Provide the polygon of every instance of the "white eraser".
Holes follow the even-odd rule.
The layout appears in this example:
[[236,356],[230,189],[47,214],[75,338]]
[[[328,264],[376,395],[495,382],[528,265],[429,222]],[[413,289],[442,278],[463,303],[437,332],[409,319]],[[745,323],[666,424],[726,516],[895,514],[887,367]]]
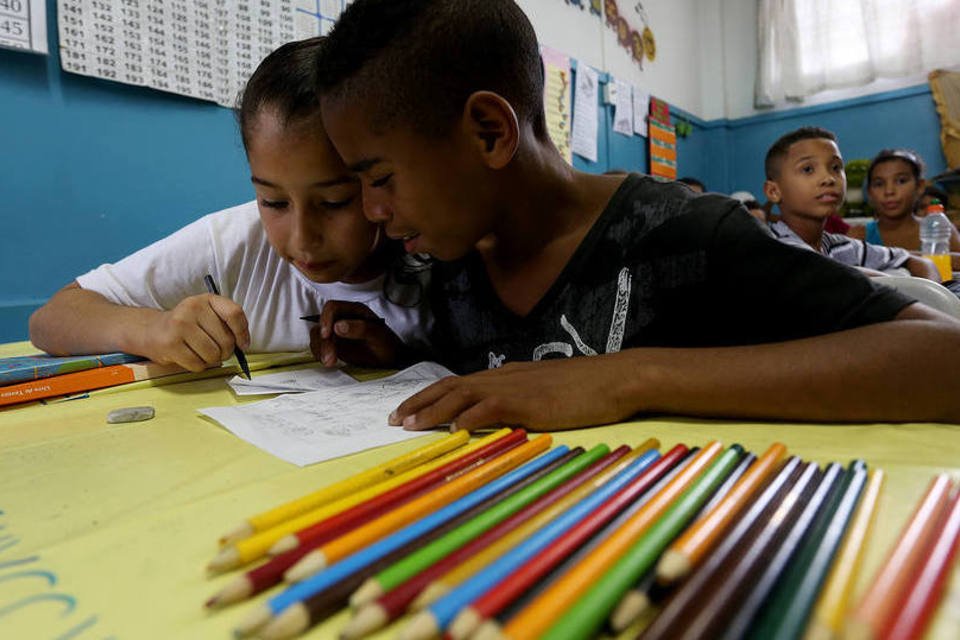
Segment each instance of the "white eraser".
[[148,420],[155,416],[155,411],[153,407],[149,406],[140,406],[138,407],[126,407],[110,411],[107,417],[107,423],[124,423]]

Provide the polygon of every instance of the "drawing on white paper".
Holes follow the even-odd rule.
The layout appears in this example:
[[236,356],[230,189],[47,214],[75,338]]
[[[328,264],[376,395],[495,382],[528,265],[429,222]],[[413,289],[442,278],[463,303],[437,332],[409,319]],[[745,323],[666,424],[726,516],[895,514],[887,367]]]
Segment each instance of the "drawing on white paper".
[[354,384],[358,381],[339,369],[326,369],[319,365],[313,367],[269,374],[256,375],[251,381],[236,375],[227,382],[237,396],[287,393],[300,393]]
[[598,156],[597,144],[598,138],[598,87],[599,77],[597,71],[585,64],[579,63],[576,72],[572,137],[572,151],[582,156],[593,162],[597,162]]
[[615,132],[631,137],[634,133],[634,121],[632,86],[625,82],[619,80],[611,79],[615,87],[615,96],[613,126]]
[[200,409],[200,413],[215,420],[237,436],[278,457],[301,466],[424,435],[387,425],[388,416],[403,400],[437,380],[454,374],[436,363],[424,362],[385,378],[298,394],[287,394],[265,401],[235,406]]

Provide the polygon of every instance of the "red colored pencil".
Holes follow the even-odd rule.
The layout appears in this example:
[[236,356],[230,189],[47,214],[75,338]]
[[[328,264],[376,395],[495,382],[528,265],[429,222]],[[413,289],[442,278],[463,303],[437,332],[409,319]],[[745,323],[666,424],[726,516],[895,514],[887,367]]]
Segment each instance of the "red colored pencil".
[[385,492],[340,513],[320,521],[278,541],[271,550],[282,553],[307,545],[314,547],[322,543],[333,539],[381,515],[386,511],[397,507],[468,471],[490,458],[501,454],[527,441],[527,434],[522,430],[516,430],[510,434],[419,477]]
[[470,608],[481,619],[489,618],[502,610],[560,563],[571,553],[588,541],[619,513],[649,489],[657,479],[676,464],[688,452],[685,446],[677,445],[631,483],[607,500],[596,510],[557,539],[554,543],[516,570],[508,577],[473,603]]
[[554,504],[627,454],[631,450],[626,446],[621,446],[579,474],[492,528],[462,547],[382,596],[377,601],[391,619],[398,617],[404,613],[409,605],[425,586],[461,562],[472,556]]
[[943,595],[944,588],[960,546],[960,483],[951,498],[952,505],[938,528],[933,548],[926,556],[917,579],[909,589],[909,594],[905,603],[896,609],[896,615],[887,629],[880,635],[886,640],[913,640],[921,637]]

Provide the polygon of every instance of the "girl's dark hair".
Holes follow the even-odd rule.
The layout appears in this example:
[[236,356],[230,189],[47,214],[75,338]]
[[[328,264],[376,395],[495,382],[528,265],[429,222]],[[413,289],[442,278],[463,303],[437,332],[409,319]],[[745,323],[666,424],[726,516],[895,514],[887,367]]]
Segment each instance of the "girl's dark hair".
[[909,165],[916,180],[921,181],[925,168],[924,162],[916,152],[906,149],[883,149],[874,157],[869,166],[867,173],[867,185],[872,179],[872,173],[876,166],[884,162],[888,162],[894,160],[903,160]]
[[249,79],[238,97],[236,115],[244,146],[248,147],[250,130],[256,117],[266,105],[275,108],[284,125],[293,120],[304,119],[319,113],[319,101],[315,85],[316,68],[319,52],[325,37],[320,36],[284,44],[264,58]]

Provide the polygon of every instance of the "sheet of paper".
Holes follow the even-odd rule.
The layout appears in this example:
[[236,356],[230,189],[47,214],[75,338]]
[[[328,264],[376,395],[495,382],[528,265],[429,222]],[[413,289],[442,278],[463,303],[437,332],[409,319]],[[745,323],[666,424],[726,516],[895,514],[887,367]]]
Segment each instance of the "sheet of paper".
[[541,55],[543,60],[545,73],[544,104],[548,131],[551,139],[561,155],[568,163],[572,163],[571,136],[571,73],[569,56],[545,46],[541,46]]
[[251,381],[239,376],[234,376],[228,383],[235,393],[240,396],[313,391],[333,387],[345,386],[358,383],[355,379],[339,369],[328,369],[318,366],[309,368],[254,376]]
[[615,98],[613,124],[614,131],[630,137],[634,134],[634,122],[633,99],[632,86],[625,82],[615,79],[610,79],[615,87]]
[[583,63],[579,63],[576,72],[576,87],[574,95],[574,103],[572,151],[595,163],[598,158],[597,142],[598,138],[598,74],[596,70]]
[[20,49],[43,54],[48,54],[46,22],[46,0],[6,0],[0,3],[0,47]]
[[388,415],[406,398],[439,379],[451,375],[450,371],[435,363],[425,361],[386,378],[299,394],[290,394],[259,402],[243,405],[200,409],[200,413],[214,419],[237,436],[282,459],[302,466],[424,435],[417,432],[410,432],[387,424]]
[[650,94],[643,91],[634,85],[633,90],[634,132],[639,135],[644,137],[648,136],[647,116],[649,109]]

